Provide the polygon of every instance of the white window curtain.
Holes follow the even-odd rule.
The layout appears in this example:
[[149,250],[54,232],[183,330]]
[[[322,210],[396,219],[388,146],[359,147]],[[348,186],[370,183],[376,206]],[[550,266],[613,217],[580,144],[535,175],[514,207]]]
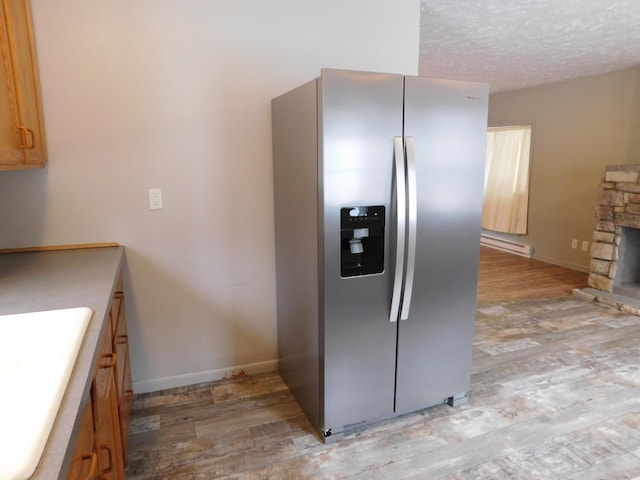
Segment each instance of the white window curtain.
[[487,134],[487,144],[482,227],[488,230],[516,234],[525,234],[527,230],[529,170],[529,160],[532,129],[532,125],[517,125],[519,126],[496,127],[489,128]]

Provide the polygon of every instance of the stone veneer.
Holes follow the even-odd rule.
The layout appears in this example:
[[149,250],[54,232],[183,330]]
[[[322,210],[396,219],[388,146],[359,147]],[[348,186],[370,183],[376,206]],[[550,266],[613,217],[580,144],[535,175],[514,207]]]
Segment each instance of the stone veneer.
[[618,265],[622,227],[640,228],[640,165],[611,165],[606,168],[603,180],[600,185],[596,221],[592,239],[591,258],[588,283],[590,287],[612,293]]

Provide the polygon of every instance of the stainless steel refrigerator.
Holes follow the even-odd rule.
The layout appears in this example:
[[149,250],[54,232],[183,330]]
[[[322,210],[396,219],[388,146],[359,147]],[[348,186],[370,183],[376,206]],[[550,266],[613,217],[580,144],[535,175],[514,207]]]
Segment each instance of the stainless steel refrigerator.
[[272,100],[279,369],[282,377],[325,442],[338,439],[354,427],[442,403],[464,403],[470,382],[480,241],[488,97],[488,85],[391,74],[324,69],[320,77]]

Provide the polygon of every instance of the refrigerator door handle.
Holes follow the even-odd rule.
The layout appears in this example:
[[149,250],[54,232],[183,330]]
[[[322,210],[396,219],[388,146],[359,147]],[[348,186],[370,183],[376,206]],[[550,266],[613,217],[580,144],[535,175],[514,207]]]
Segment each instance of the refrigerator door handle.
[[405,137],[405,144],[407,167],[406,177],[407,181],[408,215],[407,261],[404,286],[404,293],[402,301],[402,309],[400,317],[401,320],[408,320],[412,294],[416,255],[417,219],[417,188],[416,173],[415,150],[414,137]]
[[405,160],[403,138],[401,137],[394,137],[394,165],[396,197],[396,244],[395,265],[389,322],[397,322],[400,310],[404,269],[406,214]]

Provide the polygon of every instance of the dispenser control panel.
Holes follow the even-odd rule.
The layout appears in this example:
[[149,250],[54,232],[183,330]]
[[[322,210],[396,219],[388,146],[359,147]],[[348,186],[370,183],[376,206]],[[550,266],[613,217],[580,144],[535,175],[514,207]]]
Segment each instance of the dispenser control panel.
[[341,277],[349,277],[381,273],[384,269],[384,242],[385,206],[354,206],[341,208]]

